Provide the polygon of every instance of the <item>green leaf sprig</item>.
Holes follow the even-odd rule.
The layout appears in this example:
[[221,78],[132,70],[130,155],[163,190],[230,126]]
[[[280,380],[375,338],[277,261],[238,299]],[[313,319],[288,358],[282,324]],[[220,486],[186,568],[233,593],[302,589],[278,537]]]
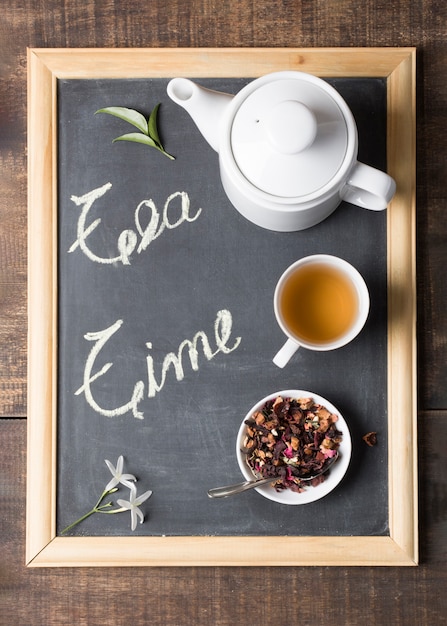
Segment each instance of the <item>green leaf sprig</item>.
[[160,139],[157,126],[157,118],[160,102],[154,108],[150,114],[148,120],[138,111],[124,107],[108,107],[97,110],[94,114],[101,113],[105,113],[119,118],[138,128],[139,132],[128,133],[115,138],[112,142],[121,141],[127,141],[145,144],[158,150],[173,161],[176,158],[165,151]]

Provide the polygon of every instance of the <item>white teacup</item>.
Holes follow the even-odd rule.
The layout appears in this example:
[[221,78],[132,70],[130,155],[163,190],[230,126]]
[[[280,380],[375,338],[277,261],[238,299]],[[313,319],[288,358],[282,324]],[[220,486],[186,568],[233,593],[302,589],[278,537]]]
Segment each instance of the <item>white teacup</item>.
[[277,283],[274,296],[274,312],[279,325],[288,338],[272,361],[279,367],[284,367],[300,346],[313,350],[326,351],[340,348],[354,339],[362,329],[368,316],[370,304],[368,289],[362,276],[353,266],[343,259],[334,256],[319,254],[300,259],[287,268]]

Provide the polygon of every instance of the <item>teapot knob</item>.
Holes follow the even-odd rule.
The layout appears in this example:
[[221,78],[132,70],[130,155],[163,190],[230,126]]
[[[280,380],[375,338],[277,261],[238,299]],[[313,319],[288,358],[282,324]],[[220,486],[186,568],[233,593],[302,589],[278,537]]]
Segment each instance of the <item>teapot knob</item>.
[[307,106],[300,102],[293,100],[285,100],[275,105],[266,116],[265,121],[266,130],[269,141],[274,148],[281,153],[286,154],[293,154],[301,152],[310,146],[314,142],[317,132],[317,122],[314,114]]

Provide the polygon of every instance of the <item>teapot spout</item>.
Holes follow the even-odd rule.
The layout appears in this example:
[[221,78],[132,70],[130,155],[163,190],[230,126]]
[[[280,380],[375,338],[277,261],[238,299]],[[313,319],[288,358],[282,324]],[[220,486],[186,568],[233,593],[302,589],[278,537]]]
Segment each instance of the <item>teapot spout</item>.
[[168,96],[177,104],[186,110],[191,116],[200,131],[206,140],[215,151],[219,152],[219,130],[221,121],[223,114],[229,103],[233,99],[232,95],[207,89],[185,78],[174,78],[168,83],[167,90]]

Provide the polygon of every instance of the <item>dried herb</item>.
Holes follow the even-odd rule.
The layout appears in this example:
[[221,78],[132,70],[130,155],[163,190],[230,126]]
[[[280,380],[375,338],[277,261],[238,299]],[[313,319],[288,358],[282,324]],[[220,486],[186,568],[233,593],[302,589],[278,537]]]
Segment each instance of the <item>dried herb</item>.
[[256,412],[245,421],[247,428],[242,450],[247,454],[247,462],[257,477],[272,477],[272,482],[277,491],[289,489],[295,492],[302,492],[306,485],[316,486],[325,481],[325,473],[307,482],[303,482],[300,478],[322,472],[324,468],[337,453],[343,435],[336,427],[338,417],[323,406],[314,402],[312,398],[283,398],[279,396],[274,400],[268,401],[261,410]]
[[158,150],[170,159],[174,161],[175,157],[166,152],[160,140],[157,124],[157,117],[160,104],[157,104],[152,111],[147,121],[145,117],[136,110],[123,107],[108,107],[97,110],[94,114],[101,113],[105,113],[116,117],[136,127],[140,132],[127,133],[114,139],[113,142],[120,141],[127,141],[145,144]]
[[377,433],[375,432],[370,432],[365,435],[362,438],[368,446],[372,447],[373,446],[377,444]]

